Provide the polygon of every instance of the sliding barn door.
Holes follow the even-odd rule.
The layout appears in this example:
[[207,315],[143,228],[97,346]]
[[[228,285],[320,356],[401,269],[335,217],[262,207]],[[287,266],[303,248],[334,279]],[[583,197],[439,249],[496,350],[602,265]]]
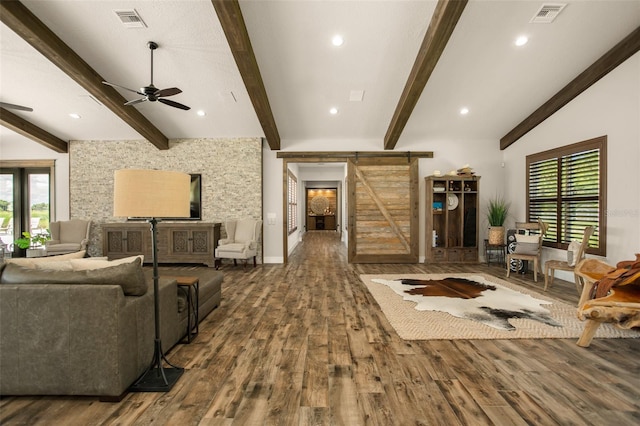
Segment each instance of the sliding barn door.
[[352,159],[348,160],[348,209],[349,261],[355,263],[418,263],[418,159],[410,159],[404,158],[374,158]]

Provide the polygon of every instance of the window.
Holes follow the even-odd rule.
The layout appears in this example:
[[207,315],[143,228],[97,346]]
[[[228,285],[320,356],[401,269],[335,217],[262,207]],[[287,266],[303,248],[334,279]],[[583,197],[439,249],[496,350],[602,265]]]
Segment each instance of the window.
[[288,232],[290,234],[297,230],[297,206],[298,208],[297,199],[297,180],[291,171],[288,171],[288,194],[287,198],[288,208],[287,220]]
[[585,226],[595,225],[594,235],[590,238],[588,253],[606,256],[606,148],[607,136],[598,138],[527,156],[527,221],[535,221],[539,218],[550,225],[544,240],[544,246],[562,249],[566,249],[571,241],[576,240],[581,241]]
[[13,242],[25,232],[36,234],[45,232],[49,227],[50,216],[53,209],[52,203],[53,197],[52,178],[54,174],[54,162],[47,160],[34,160],[32,161],[0,161],[0,244],[5,244],[10,251],[14,251]]

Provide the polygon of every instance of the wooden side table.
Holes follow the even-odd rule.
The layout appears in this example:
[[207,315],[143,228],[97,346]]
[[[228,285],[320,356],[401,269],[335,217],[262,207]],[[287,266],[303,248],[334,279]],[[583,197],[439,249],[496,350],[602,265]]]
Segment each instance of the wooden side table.
[[488,239],[484,240],[485,257],[488,267],[491,263],[491,259],[492,253],[497,259],[498,263],[504,266],[505,262],[506,244],[489,244]]
[[187,317],[188,321],[186,338],[188,344],[198,334],[199,330],[199,278],[194,276],[181,276],[175,278],[177,282],[178,288],[185,292],[186,296],[187,310]]

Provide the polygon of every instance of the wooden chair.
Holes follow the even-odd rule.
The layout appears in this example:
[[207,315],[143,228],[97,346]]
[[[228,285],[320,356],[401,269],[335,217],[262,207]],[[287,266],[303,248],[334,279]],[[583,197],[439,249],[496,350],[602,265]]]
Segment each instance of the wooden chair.
[[581,291],[581,283],[574,271],[576,265],[584,258],[586,249],[588,248],[589,240],[595,229],[595,226],[587,226],[584,230],[583,237],[579,249],[575,254],[575,260],[572,267],[567,261],[557,260],[550,260],[545,263],[545,282],[544,291],[547,291],[548,285],[553,284],[555,271],[560,270],[574,272],[574,280],[576,285],[576,289],[579,294]]
[[613,287],[606,297],[594,298],[592,294],[594,285],[608,274],[616,270],[616,268],[597,259],[584,259],[575,267],[574,272],[582,284],[582,291],[578,307],[578,318],[586,321],[585,327],[577,343],[578,346],[585,347],[589,346],[600,324],[604,322],[613,323],[621,328],[628,329],[640,326],[640,277],[631,278],[633,281],[625,285]]
[[542,240],[548,228],[548,224],[544,223],[540,218],[537,223],[526,223],[520,222],[516,223],[516,230],[538,231],[537,235],[539,236],[537,244],[537,249],[532,252],[524,253],[516,253],[516,252],[507,254],[507,277],[509,277],[511,268],[510,267],[512,260],[528,261],[533,262],[534,281],[537,282],[537,275],[538,271],[542,273],[540,260],[542,249]]

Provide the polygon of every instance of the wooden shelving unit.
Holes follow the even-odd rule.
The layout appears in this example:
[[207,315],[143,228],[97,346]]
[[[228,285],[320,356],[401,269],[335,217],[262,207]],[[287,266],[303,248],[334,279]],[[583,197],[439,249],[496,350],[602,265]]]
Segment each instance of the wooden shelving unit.
[[[429,176],[425,178],[426,184],[426,262],[478,262],[478,242],[479,176]],[[434,231],[437,236],[434,246]]]

